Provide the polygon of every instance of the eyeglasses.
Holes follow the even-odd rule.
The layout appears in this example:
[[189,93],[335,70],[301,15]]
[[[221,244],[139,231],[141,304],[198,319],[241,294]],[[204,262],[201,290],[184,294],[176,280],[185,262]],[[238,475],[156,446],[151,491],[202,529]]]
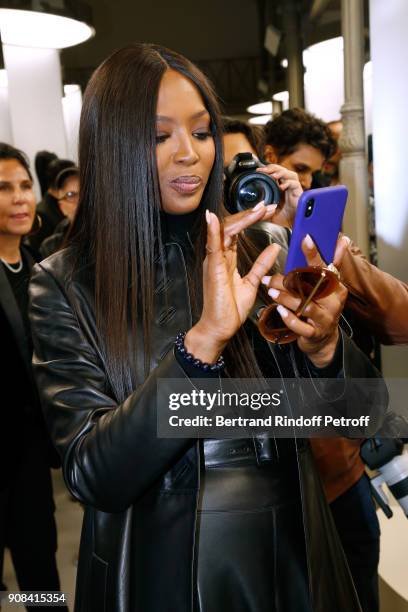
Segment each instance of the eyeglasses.
[[62,197],[58,198],[58,202],[59,201],[65,200],[69,202],[73,202],[77,200],[79,197],[79,192],[73,191],[67,191]]
[[[301,303],[295,314],[304,321],[308,317],[302,316],[309,303],[314,299],[320,299],[326,297],[335,291],[339,283],[339,273],[334,265],[330,264],[328,267],[310,266],[295,269],[285,276],[283,283],[284,287],[291,293],[301,299]],[[280,344],[284,344],[292,342],[298,337],[293,331],[287,328],[277,309],[277,304],[271,304],[263,309],[259,315],[258,324],[258,329],[264,338],[273,343]]]

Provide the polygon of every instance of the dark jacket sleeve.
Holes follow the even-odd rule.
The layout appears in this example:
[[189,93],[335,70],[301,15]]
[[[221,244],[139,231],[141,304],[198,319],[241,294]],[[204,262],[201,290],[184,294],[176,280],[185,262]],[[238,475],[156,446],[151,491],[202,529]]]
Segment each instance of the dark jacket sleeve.
[[[33,368],[47,423],[53,440],[62,458],[64,477],[71,492],[84,503],[109,512],[123,511],[153,486],[185,452],[195,441],[190,439],[161,439],[157,437],[157,379],[167,379],[170,394],[173,379],[188,379],[171,350],[142,384],[122,403],[117,403],[107,391],[107,376],[100,359],[86,339],[62,288],[52,275],[37,263],[30,286],[31,305],[30,310],[34,347]],[[166,391],[166,380],[160,386]]]

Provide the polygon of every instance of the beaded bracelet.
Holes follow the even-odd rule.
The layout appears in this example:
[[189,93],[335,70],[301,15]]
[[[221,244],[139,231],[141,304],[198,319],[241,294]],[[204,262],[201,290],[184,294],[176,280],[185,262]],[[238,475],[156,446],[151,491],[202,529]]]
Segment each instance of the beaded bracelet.
[[175,346],[179,354],[189,363],[195,367],[205,372],[217,372],[223,369],[225,365],[225,362],[223,356],[220,356],[216,362],[212,364],[203,362],[199,359],[195,357],[190,353],[186,350],[184,343],[185,338],[187,331],[178,333],[176,337]]

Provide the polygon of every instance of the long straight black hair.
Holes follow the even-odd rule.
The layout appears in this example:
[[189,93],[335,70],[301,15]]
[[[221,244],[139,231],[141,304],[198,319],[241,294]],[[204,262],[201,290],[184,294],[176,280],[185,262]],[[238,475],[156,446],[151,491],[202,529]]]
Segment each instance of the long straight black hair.
[[[156,45],[136,43],[114,52],[94,73],[85,91],[80,126],[79,153],[80,181],[80,202],[68,242],[74,245],[77,265],[92,264],[95,270],[95,298],[96,320],[110,377],[118,397],[124,398],[133,390],[132,369],[129,359],[129,324],[135,339],[138,320],[142,322],[143,336],[139,345],[144,347],[144,370],[146,376],[150,366],[150,344],[154,302],[154,274],[157,249],[163,253],[160,225],[161,202],[156,159],[156,109],[160,83],[166,69],[176,70],[195,84],[211,117],[211,129],[215,144],[215,161],[199,208],[198,231],[195,241],[194,272],[188,275],[197,286],[190,287],[191,293],[202,296],[202,262],[204,258],[207,227],[202,216],[207,208],[222,217],[223,148],[218,103],[209,82],[197,67],[181,55]],[[236,375],[254,375],[253,359],[243,356],[236,364]],[[236,342],[246,344],[237,334]],[[248,354],[241,350],[238,355]]]

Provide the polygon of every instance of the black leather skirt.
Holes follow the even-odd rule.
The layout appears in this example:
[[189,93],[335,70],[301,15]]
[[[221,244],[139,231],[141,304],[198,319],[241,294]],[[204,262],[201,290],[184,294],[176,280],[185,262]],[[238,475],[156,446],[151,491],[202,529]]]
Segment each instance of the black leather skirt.
[[[201,492],[197,525],[197,564],[198,610],[202,612],[314,612],[311,593],[299,480],[298,459],[293,440],[278,441],[281,447],[278,460],[257,462],[252,452],[235,451],[239,441],[213,441],[204,443],[205,469],[202,473]],[[341,610],[333,595],[333,603],[330,607],[330,612]],[[358,610],[357,603],[349,610]]]

